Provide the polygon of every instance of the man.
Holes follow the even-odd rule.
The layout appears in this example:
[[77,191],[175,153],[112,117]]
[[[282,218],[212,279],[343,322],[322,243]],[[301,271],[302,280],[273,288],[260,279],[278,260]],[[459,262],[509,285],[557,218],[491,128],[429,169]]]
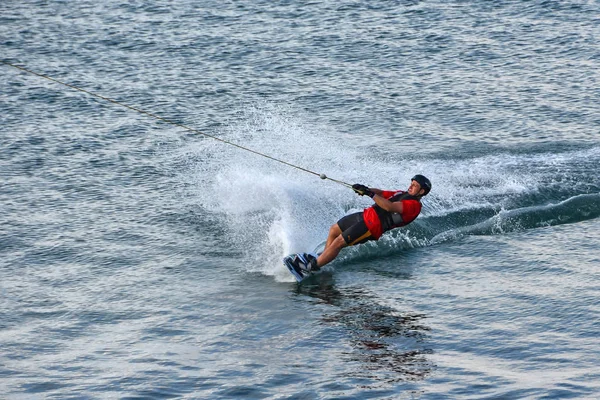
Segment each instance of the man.
[[376,204],[360,212],[348,215],[342,218],[335,224],[331,226],[324,250],[318,257],[311,254],[298,254],[292,263],[300,268],[303,276],[313,272],[335,259],[343,247],[364,243],[370,240],[378,240],[384,232],[410,223],[418,216],[422,208],[420,199],[429,193],[432,186],[430,180],[422,175],[414,175],[407,191],[387,191],[367,187],[358,183],[352,186],[353,190],[362,196],[366,195],[372,198]]

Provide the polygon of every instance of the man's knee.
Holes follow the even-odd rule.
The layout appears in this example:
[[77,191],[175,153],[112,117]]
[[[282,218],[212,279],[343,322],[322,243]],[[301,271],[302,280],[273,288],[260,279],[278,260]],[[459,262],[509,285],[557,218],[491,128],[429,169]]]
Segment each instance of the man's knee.
[[337,248],[341,248],[340,249],[347,246],[347,244],[342,234],[339,234],[333,241],[331,245]]
[[340,235],[342,233],[341,229],[337,223],[336,223],[331,226],[329,231],[330,235],[334,234],[336,236]]

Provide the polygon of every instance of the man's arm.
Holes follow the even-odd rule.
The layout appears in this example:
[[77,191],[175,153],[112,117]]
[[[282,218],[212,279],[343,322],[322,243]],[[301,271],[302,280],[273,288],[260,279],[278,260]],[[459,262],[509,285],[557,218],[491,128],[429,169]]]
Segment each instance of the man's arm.
[[391,212],[402,213],[403,209],[402,202],[392,202],[382,196],[386,191],[380,189],[374,188],[369,188],[370,191],[374,193],[373,199],[375,202],[377,204],[386,211]]
[[383,197],[388,199],[399,192],[400,191],[394,190],[395,191],[389,190],[384,190],[373,188],[368,188],[372,193],[377,194]]
[[382,190],[376,189],[369,189],[375,194],[373,197],[374,202],[386,211],[390,212],[403,213],[403,206],[402,201],[392,202],[382,196],[381,197]]

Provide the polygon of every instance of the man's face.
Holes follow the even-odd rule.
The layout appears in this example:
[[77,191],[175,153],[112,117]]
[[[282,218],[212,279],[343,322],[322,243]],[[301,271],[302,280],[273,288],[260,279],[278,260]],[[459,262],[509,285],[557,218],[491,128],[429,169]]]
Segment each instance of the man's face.
[[408,189],[408,193],[413,196],[417,196],[421,194],[420,192],[422,191],[420,184],[418,183],[414,180],[412,180],[410,185]]

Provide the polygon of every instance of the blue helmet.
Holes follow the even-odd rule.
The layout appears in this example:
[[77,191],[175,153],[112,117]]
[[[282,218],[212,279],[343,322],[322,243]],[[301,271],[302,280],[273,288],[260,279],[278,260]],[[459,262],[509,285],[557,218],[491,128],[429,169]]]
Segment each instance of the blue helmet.
[[418,174],[411,178],[411,181],[416,181],[421,187],[424,191],[423,196],[428,194],[430,191],[432,187],[432,185],[429,179],[422,175]]

